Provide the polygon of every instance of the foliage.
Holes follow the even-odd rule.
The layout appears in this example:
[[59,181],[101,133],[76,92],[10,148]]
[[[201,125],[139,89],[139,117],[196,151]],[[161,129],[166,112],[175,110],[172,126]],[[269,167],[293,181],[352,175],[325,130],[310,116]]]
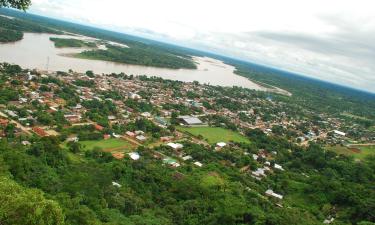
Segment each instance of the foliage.
[[52,38],[51,36],[50,40],[53,42],[54,42],[55,47],[59,48],[70,47],[74,47],[78,48],[87,47],[93,48],[97,47],[95,43],[93,42],[87,42],[82,40],[70,38],[71,39],[57,38]]

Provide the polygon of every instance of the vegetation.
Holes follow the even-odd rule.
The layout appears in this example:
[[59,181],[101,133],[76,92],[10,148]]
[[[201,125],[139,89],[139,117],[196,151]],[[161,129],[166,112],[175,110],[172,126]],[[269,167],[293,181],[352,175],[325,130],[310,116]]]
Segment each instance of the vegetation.
[[62,32],[43,26],[33,22],[16,19],[12,19],[1,16],[0,17],[0,42],[12,42],[20,40],[23,38],[23,32],[45,33],[61,34]]
[[[336,85],[300,76],[285,72],[262,67],[243,62],[230,60],[227,62],[236,66],[236,73],[242,76],[247,77],[252,80],[259,81],[264,83],[282,88],[289,91],[293,94],[290,98],[283,97],[284,101],[300,105],[305,108],[313,110],[317,112],[334,113],[348,119],[348,116],[346,115],[351,115],[349,119],[355,119],[357,123],[365,124],[369,127],[374,124],[375,118],[375,114],[373,110],[375,106],[375,96],[367,93]],[[278,99],[281,97],[273,96]]]
[[375,156],[375,145],[352,145],[349,147],[337,145],[338,146],[330,146],[326,147],[326,149],[334,152],[341,155],[344,155],[352,157],[356,159],[362,159],[362,160],[368,156]]
[[23,38],[23,33],[19,31],[14,30],[4,29],[0,28],[0,43],[13,42],[20,40]]
[[176,69],[184,68],[191,69],[196,69],[196,65],[191,59],[187,58],[181,58],[174,55],[168,54],[162,51],[155,50],[149,51],[152,49],[144,48],[134,48],[136,47],[125,48],[111,45],[107,45],[107,50],[91,50],[80,53],[76,56],[83,58],[90,59],[96,59],[123,63],[140,65],[169,68]]
[[69,47],[73,47],[80,48],[85,47],[94,48],[98,46],[93,42],[89,42],[77,39],[69,38],[71,39],[59,38],[52,38],[51,36],[50,40],[53,42],[54,42],[55,47],[60,48]]
[[229,141],[240,142],[249,143],[248,139],[242,135],[236,132],[226,129],[218,127],[178,127],[178,130],[184,131],[189,133],[197,137],[199,136],[202,137],[212,144],[215,144],[219,142],[231,142]]
[[26,10],[31,4],[31,0],[0,0],[0,8],[3,7],[10,7],[22,10]]
[[91,150],[95,148],[100,148],[106,151],[107,150],[109,151],[114,149],[123,151],[125,150],[129,150],[133,148],[128,142],[122,139],[118,139],[110,138],[112,139],[102,140],[82,141],[79,142],[84,150]]

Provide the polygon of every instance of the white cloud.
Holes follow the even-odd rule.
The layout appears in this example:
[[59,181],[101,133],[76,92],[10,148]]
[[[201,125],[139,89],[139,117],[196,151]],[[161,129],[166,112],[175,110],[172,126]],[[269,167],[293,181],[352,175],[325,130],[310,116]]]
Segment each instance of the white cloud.
[[104,27],[187,45],[216,51],[260,63],[310,75],[322,79],[369,90],[375,92],[375,48],[374,44],[375,32],[375,3],[371,0],[319,0],[311,1],[289,0],[256,0],[252,1],[244,0],[192,0],[188,1],[162,0],[155,1],[147,0],[108,0],[104,1],[100,0],[34,0],[31,12],[35,12],[50,16],[97,25]]

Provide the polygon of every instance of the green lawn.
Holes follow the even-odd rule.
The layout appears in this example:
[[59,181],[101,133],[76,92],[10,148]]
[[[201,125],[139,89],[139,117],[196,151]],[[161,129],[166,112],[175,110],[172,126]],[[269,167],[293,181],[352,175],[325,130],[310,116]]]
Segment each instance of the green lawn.
[[187,132],[194,136],[198,136],[201,135],[205,139],[211,144],[213,144],[219,142],[230,142],[228,141],[243,142],[250,143],[250,142],[247,138],[240,134],[236,132],[227,129],[216,127],[178,127],[178,130],[185,132]]
[[112,139],[105,140],[85,141],[81,141],[78,143],[82,144],[83,149],[86,150],[90,150],[94,148],[95,147],[99,147],[103,149],[103,150],[107,150],[110,151],[111,149],[118,150],[128,150],[133,149],[133,147],[130,143],[125,140],[121,139],[117,139],[111,138]]
[[366,156],[371,155],[375,155],[375,145],[368,146],[352,145],[351,144],[351,148],[356,148],[360,149],[360,152],[355,152],[351,150],[344,146],[330,146],[325,148],[328,150],[333,151],[339,154],[350,156],[352,156],[357,159],[364,159]]

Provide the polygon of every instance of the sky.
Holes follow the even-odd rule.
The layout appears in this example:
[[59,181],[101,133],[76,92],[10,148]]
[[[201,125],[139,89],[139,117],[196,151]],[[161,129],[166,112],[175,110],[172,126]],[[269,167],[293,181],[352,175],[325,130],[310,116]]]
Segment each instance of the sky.
[[149,38],[222,54],[269,66],[368,91],[375,92],[375,1],[370,0],[229,0],[107,0],[32,0],[33,4],[28,12],[100,27]]

